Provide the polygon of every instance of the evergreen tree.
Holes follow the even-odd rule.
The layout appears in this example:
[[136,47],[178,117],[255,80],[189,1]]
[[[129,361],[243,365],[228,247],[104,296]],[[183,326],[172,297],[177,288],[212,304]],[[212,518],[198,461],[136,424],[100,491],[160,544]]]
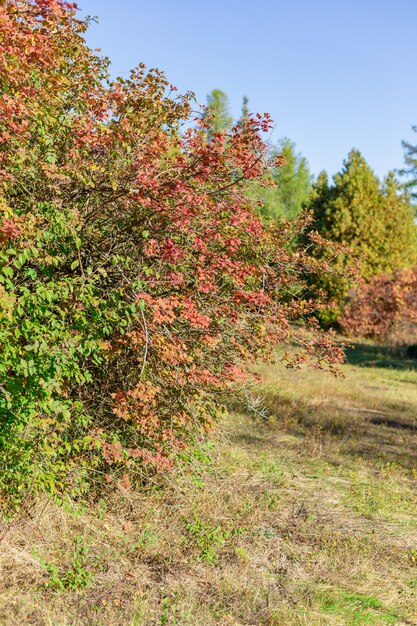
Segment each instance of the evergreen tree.
[[[334,177],[334,185],[328,186],[327,175],[321,173],[311,195],[309,206],[313,213],[313,221],[311,228],[330,241],[349,247],[352,254],[339,252],[332,262],[335,270],[333,275],[328,277],[314,276],[311,281],[315,287],[324,288],[337,305],[325,321],[331,322],[335,321],[352,285],[346,275],[346,268],[351,259],[356,260],[361,278],[368,280],[374,275],[393,271],[398,268],[410,266],[417,261],[416,227],[414,224],[413,213],[407,198],[399,193],[400,186],[391,172],[382,185],[358,150],[351,150],[341,172]],[[329,261],[333,252],[329,249],[313,248],[312,253]]]
[[408,196],[402,193],[402,187],[396,179],[394,172],[389,172],[383,183],[382,192],[385,222],[385,231],[381,247],[381,256],[388,259],[389,270],[411,266],[417,262],[417,255],[416,251],[417,243],[417,228],[414,221],[414,212]]
[[207,97],[207,105],[203,117],[208,127],[208,138],[210,139],[213,133],[223,132],[229,130],[233,123],[233,119],[230,113],[230,109],[228,97],[226,93],[219,89],[214,89]]
[[245,95],[243,98],[242,105],[241,120],[248,118],[250,112],[249,111],[249,100],[247,96]]
[[302,156],[296,152],[295,144],[289,138],[283,138],[278,142],[277,146],[273,148],[271,157],[282,156],[285,162],[277,171],[274,177],[277,186],[272,187],[260,188],[257,190],[264,203],[262,210],[262,214],[267,218],[271,218],[277,221],[284,218],[291,219],[300,214],[310,195],[312,183],[312,177],[309,170],[307,160]]
[[[404,155],[405,167],[399,172],[408,177],[404,187],[409,190],[412,199],[417,202],[417,145],[414,145],[409,142],[403,141],[402,145],[404,149]],[[413,126],[412,130],[417,133],[417,126]]]

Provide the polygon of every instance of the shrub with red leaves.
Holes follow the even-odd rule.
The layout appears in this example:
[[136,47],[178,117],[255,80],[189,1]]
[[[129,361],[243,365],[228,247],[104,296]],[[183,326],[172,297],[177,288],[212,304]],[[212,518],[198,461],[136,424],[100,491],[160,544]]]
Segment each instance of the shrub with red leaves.
[[386,339],[402,326],[411,329],[417,325],[417,266],[409,269],[398,270],[392,275],[384,274],[373,278],[354,293],[350,305],[341,320],[342,330],[350,336],[372,337]]
[[[246,186],[257,180],[264,182],[271,166],[262,136],[271,126],[269,115],[255,115],[226,133],[209,133],[200,116],[195,117],[192,95],[177,96],[161,72],[140,66],[126,79],[108,80],[107,63],[90,50],[82,37],[88,25],[78,19],[75,5],[59,0],[3,0],[0,4],[0,185],[0,215],[1,415],[2,483],[17,500],[26,488],[62,493],[88,487],[90,477],[111,470],[124,476],[140,463],[169,468],[176,454],[196,431],[210,429],[229,386],[258,358],[273,359],[276,345],[297,341],[301,349],[297,358],[324,365],[340,362],[344,356],[331,337],[318,329],[311,314],[326,303],[302,297],[306,275],[327,266],[290,245],[308,221],[263,226]],[[291,324],[304,319],[304,326]]]

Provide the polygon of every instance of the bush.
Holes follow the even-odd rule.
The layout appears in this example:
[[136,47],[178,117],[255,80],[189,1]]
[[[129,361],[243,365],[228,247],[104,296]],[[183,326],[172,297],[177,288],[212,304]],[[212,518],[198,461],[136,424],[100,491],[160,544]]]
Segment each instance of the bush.
[[416,342],[417,334],[417,267],[397,271],[392,275],[384,275],[376,276],[354,293],[349,307],[341,320],[341,327],[348,335],[378,338],[400,345]]
[[263,180],[269,168],[261,133],[270,127],[269,116],[254,116],[228,133],[214,133],[208,142],[203,120],[192,117],[192,95],[177,96],[160,71],[133,70],[129,79],[107,80],[107,63],[89,50],[82,38],[88,24],[77,19],[75,6],[62,0],[4,0],[0,9],[2,47],[0,51],[0,131],[1,239],[0,258],[1,374],[0,487],[5,507],[16,506],[31,493],[45,491],[59,499],[68,494],[79,496],[94,482],[119,478],[126,487],[138,467],[168,468],[195,432],[211,428],[229,384],[242,376],[244,367],[259,358],[273,358],[275,344],[296,341],[320,364],[340,361],[343,353],[314,324],[292,327],[292,322],[309,316],[323,303],[300,298],[303,283],[315,262],[301,249],[292,252],[289,243],[305,223],[263,226],[245,192],[246,181]]

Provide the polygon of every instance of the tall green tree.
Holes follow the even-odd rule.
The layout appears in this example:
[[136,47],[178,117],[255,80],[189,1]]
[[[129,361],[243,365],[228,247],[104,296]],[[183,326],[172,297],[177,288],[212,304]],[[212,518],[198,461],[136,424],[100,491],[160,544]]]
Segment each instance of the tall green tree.
[[[399,172],[407,177],[407,180],[404,186],[410,193],[413,202],[417,203],[417,144],[415,145],[407,141],[403,141],[402,144],[404,151],[404,157],[405,167]],[[417,126],[413,126],[412,129],[417,134]],[[417,206],[414,207],[417,211]]]
[[345,161],[342,170],[334,178],[333,185],[328,185],[327,174],[321,173],[312,191],[309,207],[313,214],[313,221],[311,228],[328,240],[349,247],[352,253],[339,252],[333,260],[331,249],[312,249],[313,254],[332,262],[334,269],[333,276],[314,276],[311,281],[313,286],[323,288],[335,302],[336,306],[326,320],[331,322],[336,320],[352,286],[351,282],[346,276],[347,265],[353,260],[357,262],[360,277],[366,280],[377,274],[392,272],[396,269],[413,265],[417,260],[417,251],[416,228],[413,217],[413,212],[407,197],[400,193],[400,186],[393,173],[389,174],[382,185],[359,151],[352,150]]
[[305,157],[296,152],[296,146],[289,138],[282,138],[273,149],[271,155],[273,157],[281,156],[284,160],[284,164],[278,169],[274,175],[274,180],[277,186],[272,187],[260,188],[257,190],[261,197],[264,203],[262,210],[263,217],[278,220],[285,218],[290,220],[300,214],[310,195],[312,184],[312,176],[309,170],[308,163]]
[[250,114],[249,107],[249,100],[247,96],[245,94],[242,101],[241,118],[240,122],[241,121],[244,119],[248,118],[249,114]]
[[381,244],[381,248],[380,252],[382,257],[387,259],[387,269],[391,270],[410,266],[417,262],[416,245],[416,236],[417,228],[414,221],[414,212],[408,194],[403,193],[402,186],[396,178],[394,172],[389,172],[382,185],[382,193],[384,213],[384,225],[385,229]]
[[229,99],[226,93],[219,89],[213,89],[207,97],[207,105],[203,115],[203,118],[208,127],[208,136],[210,140],[213,133],[217,133],[229,130],[233,123],[233,119],[230,113]]

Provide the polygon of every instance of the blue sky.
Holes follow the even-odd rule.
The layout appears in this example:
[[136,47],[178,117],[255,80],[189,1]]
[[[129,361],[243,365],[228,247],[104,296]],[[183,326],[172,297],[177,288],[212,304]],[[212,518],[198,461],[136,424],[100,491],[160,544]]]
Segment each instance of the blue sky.
[[248,95],[251,110],[270,113],[276,124],[273,139],[289,136],[308,160],[314,174],[325,168],[331,175],[340,169],[343,160],[352,147],[360,149],[377,174],[382,177],[389,169],[401,167],[403,159],[401,139],[417,140],[410,127],[417,122],[417,0],[315,0],[257,0],[209,0],[202,2],[186,0],[87,0],[78,0],[82,13],[99,16],[99,24],[93,24],[86,38],[91,47],[99,47],[111,60],[114,74],[125,75],[139,62],[164,70],[169,80],[183,91],[189,89],[195,92],[199,101],[205,103],[207,93],[214,88],[221,88],[229,95],[232,113],[238,117],[243,95]]

